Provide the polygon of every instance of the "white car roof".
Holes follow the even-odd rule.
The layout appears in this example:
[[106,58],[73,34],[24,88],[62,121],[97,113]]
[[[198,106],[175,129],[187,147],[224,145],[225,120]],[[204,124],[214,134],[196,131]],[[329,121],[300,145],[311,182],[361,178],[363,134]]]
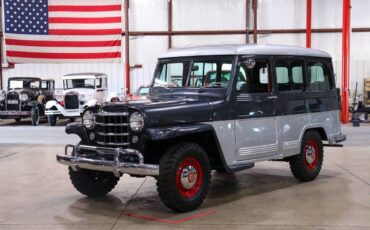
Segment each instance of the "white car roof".
[[73,74],[69,74],[62,77],[63,81],[65,79],[94,79],[98,77],[103,78],[107,78],[107,75],[102,73],[75,73]]
[[324,51],[313,49],[294,46],[276,45],[256,45],[253,44],[249,45],[223,45],[203,46],[187,48],[175,49],[169,50],[167,53],[163,54],[161,58],[187,57],[198,56],[205,56],[228,55],[283,55],[304,56],[323,57],[327,58],[331,58],[330,54]]

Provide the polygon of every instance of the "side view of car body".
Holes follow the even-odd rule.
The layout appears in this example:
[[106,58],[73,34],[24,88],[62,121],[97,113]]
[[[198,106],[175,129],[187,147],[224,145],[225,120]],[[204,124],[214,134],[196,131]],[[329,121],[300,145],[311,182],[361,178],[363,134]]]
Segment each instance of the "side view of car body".
[[54,80],[41,80],[40,78],[24,77],[13,77],[8,79],[8,90],[0,92],[0,119],[14,119],[18,122],[23,118],[31,117],[32,125],[37,126],[39,123],[40,116],[43,116],[45,111],[45,105],[48,99],[53,95],[54,87]]
[[95,105],[101,103],[105,102],[105,98],[107,97],[107,75],[100,73],[77,73],[67,75],[62,78],[63,86],[63,90],[57,90],[54,95],[54,99],[47,102],[45,114],[48,116],[48,121],[50,126],[54,126],[59,117],[69,118],[72,122],[76,117],[80,117],[86,107]]
[[70,178],[74,187],[83,194],[92,197],[105,195],[113,189],[122,175],[127,174],[134,176],[154,176],[157,180],[157,188],[160,198],[166,206],[177,212],[184,212],[193,210],[200,206],[207,194],[211,178],[211,170],[225,171],[230,173],[250,168],[257,162],[271,160],[289,161],[291,173],[299,180],[304,182],[314,180],[319,174],[323,163],[324,146],[337,146],[347,138],[341,131],[339,116],[339,103],[331,58],[329,54],[323,51],[298,47],[266,45],[225,45],[189,48],[170,51],[159,59],[150,90],[149,98],[141,103],[129,101],[103,104],[100,108],[88,109],[83,115],[83,122],[70,124],[66,129],[66,134],[77,134],[81,140],[75,145],[68,145],[64,154],[57,154],[57,161],[68,166]]

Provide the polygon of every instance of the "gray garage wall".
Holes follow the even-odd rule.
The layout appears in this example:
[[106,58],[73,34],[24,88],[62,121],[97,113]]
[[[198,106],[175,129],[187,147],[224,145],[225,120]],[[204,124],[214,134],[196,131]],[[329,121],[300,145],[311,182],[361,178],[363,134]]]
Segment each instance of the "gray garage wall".
[[[173,30],[240,30],[245,28],[245,0],[173,0]],[[104,72],[110,76],[109,85],[111,91],[123,91],[125,81],[124,64],[38,64],[16,65],[15,69],[4,70],[4,84],[9,76],[38,76],[46,78],[56,78],[58,87],[60,77],[66,73],[93,71]],[[258,0],[258,19],[259,29],[284,29],[305,28],[305,14],[306,0]],[[132,69],[131,74],[131,89],[134,90],[141,85],[149,83],[155,68],[157,57],[167,50],[167,36],[137,36],[130,38],[131,65],[139,64],[143,65],[143,69]],[[167,31],[167,0],[130,0],[130,31]],[[370,33],[353,33],[351,40],[351,88],[353,88],[358,80],[362,93],[363,77],[370,77]],[[313,28],[340,28],[342,23],[342,0],[313,0]],[[245,35],[226,35],[224,36],[173,36],[173,47],[185,47],[212,44],[245,44]],[[341,79],[341,33],[332,33],[330,34],[313,34],[311,47],[328,51],[333,56],[335,71],[339,80]],[[370,27],[370,0],[352,0],[352,27]],[[305,34],[266,34],[257,36],[260,44],[280,44],[305,46]]]

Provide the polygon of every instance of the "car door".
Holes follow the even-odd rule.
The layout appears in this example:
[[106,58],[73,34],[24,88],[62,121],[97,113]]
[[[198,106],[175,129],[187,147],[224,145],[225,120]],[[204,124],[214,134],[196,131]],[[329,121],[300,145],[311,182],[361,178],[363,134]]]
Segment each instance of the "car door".
[[239,67],[236,86],[236,96],[235,105],[236,109],[235,130],[236,153],[238,161],[251,161],[271,158],[279,153],[277,124],[276,117],[276,110],[277,96],[273,87],[270,62],[269,58],[250,58],[246,57],[241,59],[238,65]]
[[97,79],[96,77],[96,100],[100,103],[101,103],[105,102],[106,94],[106,88],[104,87],[105,81],[104,83],[105,79],[105,78],[98,77]]

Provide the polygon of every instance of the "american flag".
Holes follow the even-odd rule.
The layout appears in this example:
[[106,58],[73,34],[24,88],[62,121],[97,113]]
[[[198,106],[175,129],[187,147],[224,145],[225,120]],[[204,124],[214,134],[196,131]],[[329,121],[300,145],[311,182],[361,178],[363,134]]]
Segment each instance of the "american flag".
[[5,39],[7,59],[8,63],[51,63],[86,62],[116,62],[121,61],[122,5],[122,0],[4,0]]

